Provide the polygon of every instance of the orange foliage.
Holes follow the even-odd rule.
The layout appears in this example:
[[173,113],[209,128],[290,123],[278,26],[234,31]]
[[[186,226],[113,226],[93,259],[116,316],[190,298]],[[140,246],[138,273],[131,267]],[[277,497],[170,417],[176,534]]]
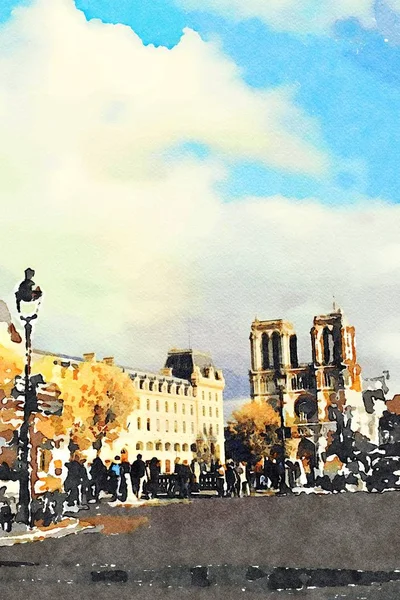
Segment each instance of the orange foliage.
[[17,354],[12,350],[1,345],[0,346],[0,390],[4,391],[5,396],[9,396],[13,387],[15,376],[20,374],[23,370],[23,358]]
[[55,383],[61,391],[60,397],[63,402],[63,411],[61,417],[51,417],[49,421],[43,422],[40,426],[47,438],[51,429],[56,434],[64,433],[70,436],[74,444],[82,451],[88,450],[96,442],[99,448],[103,442],[112,443],[127,426],[127,419],[133,410],[137,396],[130,377],[118,367],[100,362],[83,362],[67,369],[54,364],[55,358],[47,356],[35,365],[35,371],[44,374],[46,379]]
[[[237,436],[253,455],[258,456],[265,456],[269,453],[271,446],[277,442],[276,430],[279,425],[279,416],[269,403],[265,402],[261,403],[253,402],[248,402],[239,409],[233,412],[233,420],[229,425],[231,435]],[[266,435],[266,426],[271,426],[268,435]]]

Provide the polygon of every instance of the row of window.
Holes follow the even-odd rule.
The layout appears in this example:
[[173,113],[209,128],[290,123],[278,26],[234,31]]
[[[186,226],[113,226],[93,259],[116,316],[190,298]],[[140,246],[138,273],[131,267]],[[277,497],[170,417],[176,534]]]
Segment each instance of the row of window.
[[[160,400],[156,399],[155,404],[155,408],[156,412],[160,412]],[[164,411],[168,413],[170,408],[170,403],[167,401],[165,401],[164,406]],[[146,403],[146,410],[150,412],[151,406],[151,400],[147,398]],[[137,410],[141,410],[141,401],[138,397],[136,401],[136,406]],[[178,412],[178,404],[174,401],[173,407],[173,411],[176,415]],[[182,414],[186,415],[186,404],[181,404]],[[189,406],[190,415],[193,416],[194,414],[194,409],[193,404]]]
[[[202,399],[204,402],[205,398],[205,391],[202,391]],[[212,399],[212,394],[213,393],[209,392],[208,397],[211,402]],[[218,401],[218,393],[215,393],[215,400]]]
[[[150,399],[146,399],[146,410],[150,411],[151,407],[151,403]],[[156,399],[156,412],[160,412],[160,401]],[[169,412],[169,405],[168,401],[165,401],[164,408],[165,412]],[[139,411],[141,407],[141,402],[139,398],[136,401],[136,407]],[[173,411],[176,415],[178,411],[178,406],[176,402],[173,405]],[[181,409],[182,407],[182,414],[185,415],[186,413],[186,405],[182,403]],[[213,410],[211,405],[209,408],[209,417],[213,417]],[[193,405],[190,405],[190,415],[193,416],[194,414],[194,409]],[[206,407],[203,405],[202,410],[203,417],[207,416],[206,415]],[[220,408],[216,407],[215,411],[215,415],[218,419],[219,415],[219,409]]]
[[[202,408],[202,414],[204,418],[206,415],[206,408],[204,405]],[[209,407],[209,417],[212,417],[213,415],[212,407],[210,405]],[[219,418],[219,411],[218,406],[215,410],[215,417],[218,418]]]
[[[203,431],[205,435],[213,435],[214,430],[212,425],[209,425],[208,430],[206,424],[203,424]],[[137,417],[137,429],[140,430],[142,429],[142,421],[141,417]],[[146,430],[151,432],[151,422],[150,418],[147,418],[146,423]],[[179,426],[178,421],[174,421],[174,433],[179,433]],[[182,433],[187,433],[186,422],[182,422]],[[160,421],[158,418],[156,421],[156,431],[160,431]],[[169,422],[168,419],[165,423],[165,431],[169,433]],[[195,423],[191,422],[191,433],[194,434],[195,432],[194,428],[194,424]],[[217,435],[219,435],[219,424],[217,424],[215,430]]]
[[[160,451],[172,451],[172,444],[168,442],[164,444],[161,442],[152,443],[154,442],[147,442],[145,445],[141,442],[136,442],[136,450],[143,450],[145,449],[149,451],[155,450]],[[189,445],[185,443],[181,446],[178,442],[173,445],[173,450],[176,452],[181,452],[179,451],[188,452],[189,450]]]
[[150,381],[146,379],[139,379],[139,389],[143,390],[147,390],[162,393],[168,393],[188,396],[192,396],[192,388],[188,385],[184,385],[176,384],[171,382],[165,383],[167,382]]

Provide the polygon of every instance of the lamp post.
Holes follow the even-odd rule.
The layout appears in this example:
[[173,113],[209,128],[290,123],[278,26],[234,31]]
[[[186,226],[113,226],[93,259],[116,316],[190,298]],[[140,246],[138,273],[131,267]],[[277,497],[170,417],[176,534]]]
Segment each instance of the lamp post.
[[32,337],[32,321],[37,319],[42,292],[39,287],[34,288],[35,285],[32,279],[35,275],[35,271],[29,268],[25,270],[25,278],[21,283],[15,295],[17,308],[21,320],[24,324],[25,338],[24,394],[24,408],[23,421],[19,435],[19,477],[20,483],[18,521],[30,525],[31,483],[30,444],[30,423],[32,413],[37,410],[36,399],[36,392],[30,378],[31,372]]
[[285,480],[286,471],[285,462],[286,447],[285,440],[285,430],[284,407],[284,392],[286,381],[286,375],[279,370],[275,372],[274,383],[275,381],[275,386],[278,392],[279,406],[279,417],[280,421],[279,434],[280,443],[279,462],[279,493],[283,494],[287,493],[289,489]]

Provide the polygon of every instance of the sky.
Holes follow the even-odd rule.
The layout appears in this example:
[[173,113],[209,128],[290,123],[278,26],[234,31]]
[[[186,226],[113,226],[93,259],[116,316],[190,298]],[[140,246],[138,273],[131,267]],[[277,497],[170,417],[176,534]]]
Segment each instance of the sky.
[[400,294],[400,0],[194,0],[3,0],[0,4],[0,194],[3,251],[0,260],[0,296],[12,305],[14,289],[28,266],[36,269],[35,280],[46,293],[35,333],[36,347],[76,355],[95,350],[98,357],[113,355],[119,363],[152,370],[160,368],[170,347],[192,346],[211,352],[217,365],[226,370],[227,397],[233,402],[248,395],[249,333],[252,319],[286,318],[295,324],[300,344],[300,360],[310,361],[309,334],[313,316],[331,311],[333,296],[357,331],[359,360],[366,377],[379,375],[384,368],[391,371],[390,393],[400,392],[400,317],[397,300]]

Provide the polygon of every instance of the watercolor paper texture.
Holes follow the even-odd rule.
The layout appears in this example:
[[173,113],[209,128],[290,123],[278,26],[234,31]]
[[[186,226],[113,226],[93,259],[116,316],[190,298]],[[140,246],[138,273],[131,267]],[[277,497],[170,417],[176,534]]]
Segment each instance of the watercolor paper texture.
[[299,593],[308,598],[398,599],[400,556],[395,526],[400,508],[400,319],[398,310],[400,230],[400,1],[389,0],[1,0],[0,5],[0,185],[2,252],[0,269],[0,580],[9,595],[51,597],[289,598]]

